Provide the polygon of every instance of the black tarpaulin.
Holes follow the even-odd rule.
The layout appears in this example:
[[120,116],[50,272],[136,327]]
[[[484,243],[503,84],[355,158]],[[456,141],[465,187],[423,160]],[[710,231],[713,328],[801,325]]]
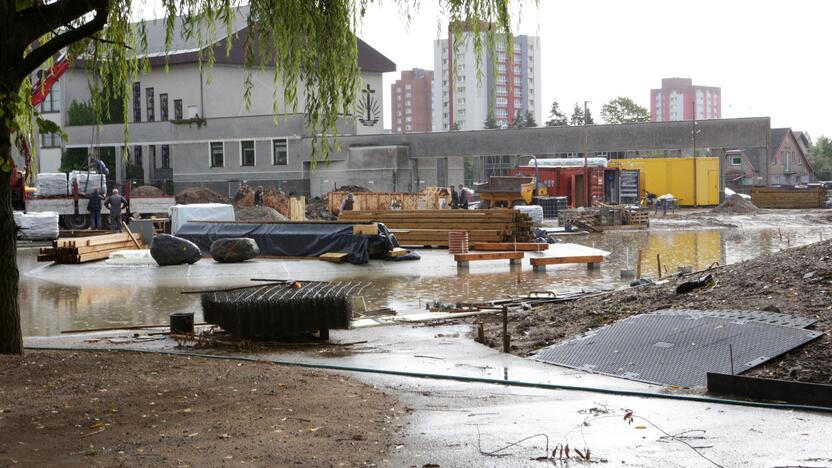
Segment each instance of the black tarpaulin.
[[371,255],[385,253],[397,245],[395,238],[386,236],[387,229],[381,229],[381,236],[354,235],[352,224],[299,223],[187,223],[178,231],[177,236],[187,239],[195,243],[205,253],[210,252],[210,246],[216,239],[241,237],[253,239],[258,245],[263,256],[316,257],[329,252],[347,253],[349,262],[355,264],[367,264]]

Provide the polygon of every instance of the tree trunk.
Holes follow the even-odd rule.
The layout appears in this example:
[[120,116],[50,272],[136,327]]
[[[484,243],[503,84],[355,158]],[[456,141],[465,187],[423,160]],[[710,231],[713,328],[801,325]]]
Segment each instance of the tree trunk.
[[[11,200],[11,182],[12,174],[0,170],[0,354],[19,354],[23,352],[18,299],[18,289],[19,275],[16,259],[16,235],[17,227],[14,221]],[[0,118],[0,161],[11,158],[11,135],[10,130]]]

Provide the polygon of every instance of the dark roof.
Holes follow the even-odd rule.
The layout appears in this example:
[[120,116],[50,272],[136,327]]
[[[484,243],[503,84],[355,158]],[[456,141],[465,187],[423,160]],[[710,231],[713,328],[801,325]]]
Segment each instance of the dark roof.
[[780,147],[784,139],[791,130],[788,128],[774,128],[770,130],[770,154],[774,155]]
[[[197,37],[186,38],[183,34],[183,27],[181,19],[177,17],[174,23],[173,38],[170,50],[165,50],[165,42],[166,24],[164,18],[145,22],[145,27],[147,39],[147,50],[141,54],[147,58],[152,66],[164,66],[167,58],[167,63],[171,64],[194,63],[198,61],[198,53],[200,49],[204,49],[212,45],[200,43]],[[216,63],[235,64],[245,64],[243,45],[247,32],[248,6],[242,6],[236,10],[231,30],[232,34],[232,47],[230,53],[226,54],[225,43],[227,36],[225,27],[217,25],[217,37],[213,44]],[[392,61],[358,37],[358,63],[360,71],[381,73],[396,71],[396,65]]]
[[381,73],[388,72],[392,72],[396,71],[396,67],[395,63],[359,38],[357,38],[358,44],[358,63],[360,70],[368,72],[377,72]]

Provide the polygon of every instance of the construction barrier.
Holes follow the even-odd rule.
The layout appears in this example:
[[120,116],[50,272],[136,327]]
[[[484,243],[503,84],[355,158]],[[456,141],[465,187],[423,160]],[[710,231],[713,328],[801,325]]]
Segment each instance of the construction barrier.
[[827,188],[822,188],[800,189],[782,188],[760,187],[753,187],[751,193],[752,203],[759,208],[792,209],[800,209],[823,208],[827,197]]
[[[400,211],[429,210],[450,208],[451,197],[446,188],[428,187],[418,193],[382,192],[353,192],[355,202],[353,209],[357,211],[385,211],[390,210],[394,199],[401,205]],[[339,214],[341,204],[348,192],[329,192],[328,197],[328,206],[329,212],[335,215]]]

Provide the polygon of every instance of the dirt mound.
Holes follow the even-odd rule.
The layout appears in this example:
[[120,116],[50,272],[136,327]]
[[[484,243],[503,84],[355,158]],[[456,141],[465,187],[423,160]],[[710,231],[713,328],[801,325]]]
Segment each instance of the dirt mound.
[[[285,193],[273,187],[268,187],[264,189],[263,202],[264,206],[272,208],[285,217],[289,215],[289,196]],[[254,207],[254,189],[247,186],[236,193],[235,198],[235,205],[237,208]]]
[[338,186],[337,191],[342,192],[350,192],[354,193],[361,192],[371,192],[371,190],[367,188],[361,186],[355,185],[343,185],[339,187]]
[[160,189],[156,187],[152,186],[138,186],[131,189],[129,194],[134,197],[157,197],[164,196],[164,192]]
[[330,214],[328,211],[328,201],[326,197],[314,197],[306,201],[306,218],[312,220],[330,219]]
[[760,210],[749,200],[737,194],[733,194],[722,203],[711,210],[712,213],[727,214],[751,214]]
[[219,203],[229,204],[230,200],[226,197],[210,189],[203,187],[188,187],[176,194],[175,199],[177,204]]
[[239,207],[235,209],[235,217],[237,221],[267,221],[269,222],[284,221],[288,219],[287,217],[281,214],[271,207],[265,206],[260,206],[258,207]]
[[[511,312],[509,316],[509,332],[512,338],[512,354],[528,355],[541,348],[630,316],[667,308],[702,309],[772,310],[818,320],[811,328],[826,334],[804,346],[749,371],[750,376],[795,380],[828,384],[832,383],[832,311],[829,307],[829,287],[832,282],[832,241],[824,241],[806,246],[781,251],[712,270],[717,279],[715,287],[697,289],[686,294],[675,294],[675,288],[681,283],[699,277],[695,275],[664,284],[642,286],[584,298],[572,302],[542,306],[526,311]],[[478,320],[486,321],[486,334],[490,346],[500,348],[502,324],[499,319],[482,316]]]

